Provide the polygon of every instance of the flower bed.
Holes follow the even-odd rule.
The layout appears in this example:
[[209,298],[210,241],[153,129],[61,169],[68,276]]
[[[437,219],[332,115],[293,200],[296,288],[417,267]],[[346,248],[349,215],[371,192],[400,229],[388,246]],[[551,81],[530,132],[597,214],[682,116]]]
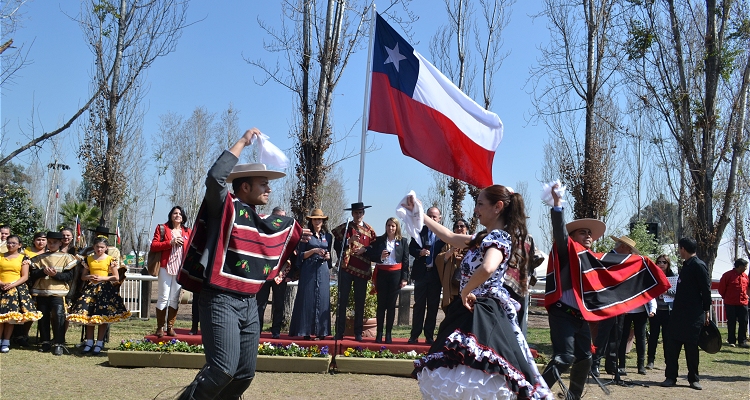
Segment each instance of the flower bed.
[[357,373],[379,375],[403,376],[410,377],[414,368],[414,360],[425,355],[414,351],[393,353],[384,346],[379,350],[372,350],[358,346],[354,348],[347,348],[343,353],[336,356],[335,361],[337,371],[341,373]]
[[[111,366],[182,368],[201,368],[205,363],[205,358],[203,345],[190,345],[176,339],[160,342],[154,342],[147,340],[128,340],[122,341],[118,349],[108,351],[109,362]],[[276,345],[266,342],[258,345],[258,358],[255,370],[265,372],[288,372],[321,373],[328,372],[331,361],[327,345],[320,348],[316,346],[303,347],[293,343],[287,346]]]

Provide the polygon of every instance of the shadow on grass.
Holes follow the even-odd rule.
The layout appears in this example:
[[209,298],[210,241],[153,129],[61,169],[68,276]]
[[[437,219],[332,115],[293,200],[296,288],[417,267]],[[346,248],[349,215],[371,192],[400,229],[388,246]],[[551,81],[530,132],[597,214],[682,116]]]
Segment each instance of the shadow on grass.
[[727,364],[731,364],[743,366],[750,366],[750,360],[740,360],[728,359],[724,359],[722,360],[713,360],[713,362],[718,363]]
[[750,377],[746,376],[722,376],[704,375],[700,375],[700,378],[712,381],[721,382],[730,382],[728,383],[736,382],[740,382],[744,381],[746,382],[750,382]]

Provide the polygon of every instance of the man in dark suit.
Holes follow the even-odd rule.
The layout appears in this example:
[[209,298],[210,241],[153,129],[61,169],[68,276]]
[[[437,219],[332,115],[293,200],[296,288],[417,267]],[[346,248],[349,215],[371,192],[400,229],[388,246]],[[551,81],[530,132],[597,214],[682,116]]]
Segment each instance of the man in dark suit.
[[[412,321],[412,327],[408,343],[416,343],[424,328],[425,341],[428,345],[433,343],[437,315],[440,304],[441,284],[438,272],[433,263],[433,255],[440,253],[444,244],[425,226],[420,233],[421,247],[413,237],[409,245],[409,254],[414,257],[411,276],[414,282],[414,301]],[[430,207],[425,214],[439,224],[441,220],[441,212],[435,207]],[[425,318],[425,308],[427,313]]]
[[702,390],[698,373],[699,359],[698,341],[702,325],[708,325],[710,321],[711,294],[709,273],[706,264],[696,256],[697,244],[696,240],[692,238],[683,238],[678,241],[680,257],[684,260],[683,267],[680,272],[664,347],[666,367],[665,372],[666,379],[660,386],[667,387],[676,386],[676,381],[678,374],[678,361],[681,349],[684,345],[690,387],[697,390]]

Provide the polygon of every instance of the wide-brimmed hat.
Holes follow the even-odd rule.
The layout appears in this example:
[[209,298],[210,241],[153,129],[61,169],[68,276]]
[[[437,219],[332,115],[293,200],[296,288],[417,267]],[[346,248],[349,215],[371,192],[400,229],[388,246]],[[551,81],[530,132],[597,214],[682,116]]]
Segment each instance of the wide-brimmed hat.
[[56,239],[61,240],[63,239],[63,235],[62,232],[52,231],[50,231],[46,233],[46,238],[49,239]]
[[110,235],[115,235],[115,233],[110,233],[110,229],[104,226],[100,226],[102,225],[98,226],[94,229],[87,229],[97,234],[103,235],[107,235],[112,236]]
[[365,206],[363,202],[355,202],[357,203],[352,203],[350,208],[345,208],[344,210],[346,211],[361,210],[372,207],[370,206]]
[[638,250],[636,248],[636,243],[632,239],[627,236],[615,237],[616,236],[611,236],[609,237],[615,241],[615,242],[619,242],[624,244],[630,248],[633,254],[639,254]]
[[265,177],[270,180],[278,179],[283,177],[286,175],[284,172],[269,170],[264,163],[252,163],[248,164],[239,164],[235,166],[225,181],[230,184],[234,179],[244,177],[252,177],[256,176]]
[[699,334],[698,346],[709,354],[716,354],[721,350],[722,344],[722,340],[721,333],[713,320],[710,320],[709,325],[703,325]]
[[579,229],[589,229],[591,232],[592,240],[596,241],[597,240],[602,237],[606,229],[606,225],[601,221],[596,219],[586,218],[572,221],[566,225],[566,229],[569,234]]
[[310,214],[311,215],[306,216],[307,219],[322,219],[327,220],[328,218],[320,208],[318,208],[313,210]]

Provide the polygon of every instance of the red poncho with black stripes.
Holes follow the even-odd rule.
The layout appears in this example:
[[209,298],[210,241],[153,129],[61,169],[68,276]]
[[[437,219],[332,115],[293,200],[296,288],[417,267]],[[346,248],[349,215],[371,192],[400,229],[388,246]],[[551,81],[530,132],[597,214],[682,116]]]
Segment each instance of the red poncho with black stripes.
[[562,274],[568,274],[578,307],[586,321],[597,321],[619,315],[643,305],[652,299],[667,291],[670,286],[664,273],[649,258],[638,255],[625,255],[613,253],[594,253],[568,237],[568,267],[561,268],[561,261],[557,253],[557,247],[553,245],[548,266],[546,282],[545,307],[549,308],[562,297],[563,288],[561,282]]

